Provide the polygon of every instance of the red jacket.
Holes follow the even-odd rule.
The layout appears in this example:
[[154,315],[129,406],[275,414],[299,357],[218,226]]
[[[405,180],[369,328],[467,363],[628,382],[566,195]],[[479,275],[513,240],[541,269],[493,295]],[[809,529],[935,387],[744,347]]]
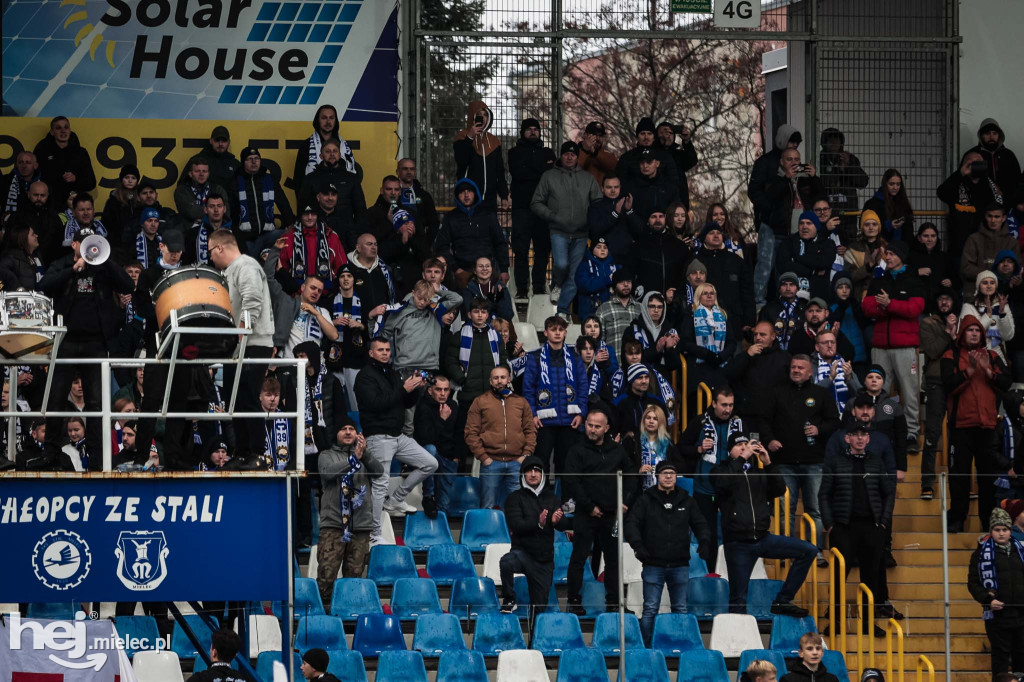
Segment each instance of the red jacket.
[[[867,293],[861,304],[864,315],[876,321],[873,336],[873,347],[887,349],[914,347],[919,346],[919,317],[923,312],[925,304],[925,289],[919,279],[908,274],[906,269],[895,276],[888,272],[872,280]],[[884,308],[878,305],[874,297],[883,291],[887,292],[891,300],[890,304]]]
[[[961,321],[955,348],[946,351],[941,358],[942,382],[947,393],[947,407],[950,424],[955,428],[967,428],[978,427],[988,429],[996,429],[1000,392],[1008,390],[1012,383],[1002,359],[993,351],[985,349],[986,338],[983,326],[974,315],[965,315]],[[978,368],[969,376],[967,371],[970,366],[970,352],[980,349],[988,354],[993,375],[990,379],[982,369]],[[965,331],[972,326],[977,326],[981,331],[979,343],[969,346],[965,340]]]
[[[317,225],[326,231],[331,271],[327,279],[332,282],[336,277],[338,269],[347,262],[347,257],[339,237],[334,231],[323,223]],[[316,228],[309,228],[301,227],[306,247],[307,258],[306,262],[310,274],[316,275],[317,253],[318,249]],[[285,232],[285,245],[280,251],[279,260],[284,268],[290,269],[295,247],[295,231],[299,226]]]

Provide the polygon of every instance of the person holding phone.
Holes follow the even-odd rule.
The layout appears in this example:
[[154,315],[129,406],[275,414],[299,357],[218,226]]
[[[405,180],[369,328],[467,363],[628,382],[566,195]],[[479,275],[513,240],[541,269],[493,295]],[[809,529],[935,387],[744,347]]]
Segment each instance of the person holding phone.
[[496,212],[500,196],[502,210],[508,210],[510,195],[505,175],[505,167],[502,148],[498,137],[489,132],[493,124],[493,113],[483,101],[474,101],[469,104],[467,114],[467,127],[456,134],[453,146],[457,178],[467,178],[473,181],[480,190],[481,208],[484,212]]
[[912,244],[914,240],[914,218],[913,209],[909,200],[903,176],[897,169],[890,168],[885,171],[879,188],[870,199],[865,202],[864,211],[873,210],[881,220],[885,239],[889,241],[896,240],[902,240]]
[[984,208],[994,203],[1005,205],[1004,191],[1012,191],[1012,188],[1000,188],[991,176],[989,166],[978,151],[968,151],[961,159],[959,167],[937,188],[936,193],[939,199],[947,205],[949,217],[948,224],[949,233],[948,246],[950,254],[956,254],[961,252],[969,236],[977,231],[983,221]]

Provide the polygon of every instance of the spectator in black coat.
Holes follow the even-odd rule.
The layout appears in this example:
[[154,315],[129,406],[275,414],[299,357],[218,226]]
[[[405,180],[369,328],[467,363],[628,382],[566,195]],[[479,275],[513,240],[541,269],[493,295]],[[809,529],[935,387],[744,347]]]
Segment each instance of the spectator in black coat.
[[633,207],[633,198],[629,195],[622,195],[621,180],[612,174],[604,178],[602,182],[603,197],[592,202],[588,210],[587,223],[591,243],[602,237],[607,241],[613,262],[626,263],[630,261],[633,243],[640,235],[644,224]]
[[864,211],[871,210],[875,212],[879,218],[883,229],[882,233],[885,241],[902,240],[913,244],[914,228],[914,217],[913,210],[908,197],[903,177],[898,170],[891,168],[885,171],[879,189],[864,203]]
[[797,234],[781,240],[778,249],[776,266],[779,272],[792,272],[802,279],[806,279],[810,295],[814,297],[827,298],[831,293],[829,282],[832,266],[836,259],[836,244],[823,233],[820,220],[813,210],[807,210],[800,213]]
[[726,383],[725,369],[735,354],[737,342],[735,327],[738,323],[719,304],[717,289],[711,282],[697,286],[694,302],[679,321],[678,326],[681,351],[687,359],[689,370],[689,390],[695,392],[699,383],[703,382],[712,390]]
[[1021,166],[1015,154],[1004,145],[1006,134],[994,118],[986,118],[981,123],[977,133],[978,145],[971,148],[968,152],[977,152],[988,165],[990,175],[1005,195],[1014,191],[1021,179]]
[[[520,136],[515,145],[508,153],[508,164],[511,177],[512,221],[512,248],[514,256],[515,285],[519,298],[525,298],[529,290],[529,279],[532,279],[534,294],[546,292],[546,273],[550,252],[550,235],[547,223],[530,209],[532,197],[542,174],[553,167],[556,159],[552,149],[544,145],[540,133],[540,122],[534,118],[526,118],[521,123]],[[531,278],[529,267],[529,251],[532,240],[534,251],[534,262]]]
[[389,265],[396,277],[400,296],[409,291],[418,278],[422,264],[430,255],[430,245],[423,230],[416,224],[414,215],[403,210],[399,203],[401,188],[399,179],[391,174],[383,178],[380,192],[373,205],[360,215],[354,230],[349,231],[349,240],[370,232],[376,239],[380,258]]
[[296,218],[280,183],[273,178],[268,168],[263,165],[260,151],[254,147],[247,147],[241,151],[241,162],[231,183],[223,187],[229,194],[230,215],[234,217],[232,228],[244,251],[255,257],[264,245],[269,246],[280,233],[275,223],[276,214],[280,214],[280,226],[294,225]]
[[361,167],[353,161],[355,165],[355,171],[350,170],[342,150],[342,142],[335,138],[324,141],[321,150],[321,160],[309,174],[305,176],[300,189],[296,194],[298,207],[313,205],[317,194],[323,192],[332,184],[337,191],[338,197],[336,208],[345,225],[354,225],[366,210],[366,200],[362,188],[363,175]]
[[994,203],[1008,205],[1004,192],[1013,190],[999,187],[991,176],[990,170],[981,153],[977,151],[969,151],[962,157],[959,167],[936,190],[937,197],[947,205],[949,216],[948,227],[949,231],[948,248],[957,261],[969,236],[979,230],[987,207]]
[[640,317],[634,319],[630,326],[626,328],[622,340],[623,346],[627,341],[634,340],[640,342],[643,348],[642,362],[656,368],[663,374],[667,374],[681,367],[679,343],[680,337],[674,325],[678,321],[667,319],[667,306],[664,296],[656,291],[649,291],[642,299]]
[[671,154],[656,143],[656,130],[653,120],[649,117],[642,117],[638,123],[636,129],[636,146],[622,154],[617,164],[615,173],[621,180],[625,187],[630,187],[641,175],[640,163],[644,149],[651,149],[660,163],[660,171],[667,177],[669,186],[678,189],[680,172],[675,163]]
[[666,215],[661,212],[654,212],[648,218],[630,254],[628,262],[630,271],[635,273],[634,289],[638,296],[650,292],[665,292],[676,286],[681,271],[691,256],[690,249],[666,227]]
[[[686,173],[697,165],[698,157],[691,138],[692,131],[681,125],[677,126],[668,121],[662,121],[656,128],[657,141],[655,146],[670,154],[676,166],[679,176],[679,194],[680,200],[689,210],[690,204],[688,183]],[[678,133],[681,143],[676,143],[675,138]]]
[[942,249],[936,226],[930,222],[925,222],[919,227],[916,240],[911,246],[908,267],[911,273],[916,275],[925,286],[926,292],[926,300],[933,301],[942,288],[954,288],[959,279],[950,254]]
[[500,140],[489,131],[493,123],[493,113],[482,101],[474,101],[469,104],[467,112],[467,127],[456,134],[453,149],[456,166],[456,178],[473,180],[478,190],[482,211],[493,212],[497,207],[497,198],[501,197],[501,209],[508,209],[509,191],[506,181],[503,155]]
[[82,147],[76,134],[71,131],[69,119],[64,116],[58,116],[51,120],[49,133],[37,144],[33,150],[39,165],[41,179],[50,189],[51,206],[63,207],[71,191],[80,193],[92,191],[96,186],[96,180],[88,151]]
[[756,318],[752,275],[750,265],[746,260],[725,247],[723,228],[717,222],[709,222],[704,227],[700,235],[701,247],[698,256],[707,269],[707,282],[716,286],[720,305],[732,316],[738,327],[752,327]]
[[751,331],[753,341],[744,352],[737,354],[726,367],[726,376],[737,397],[737,413],[748,419],[753,419],[759,416],[776,386],[788,380],[788,372],[791,356],[789,352],[779,347],[776,338],[775,328],[772,322],[762,320],[756,324]]
[[33,228],[40,240],[40,256],[42,261],[48,264],[70,251],[62,245],[64,237],[64,224],[61,218],[61,212],[51,208],[49,202],[50,192],[45,182],[38,181],[31,184],[28,191],[29,206],[20,210],[11,217],[7,229],[12,230],[19,226]]
[[39,171],[39,165],[33,152],[24,149],[16,155],[14,166],[9,174],[4,175],[0,181],[0,197],[4,197],[4,202],[0,210],[0,214],[11,214],[31,206],[29,195],[29,186],[41,178]]
[[459,419],[460,404],[452,399],[452,390],[449,378],[441,374],[435,374],[434,379],[418,402],[414,418],[414,440],[437,460],[437,471],[423,481],[423,508],[428,517],[435,518],[438,510],[447,511],[449,495],[458,467],[459,454],[457,448],[459,437],[457,426],[465,421]]
[[[828,128],[821,132],[820,142],[819,167],[820,175],[829,205],[839,213],[856,211],[860,206],[856,190],[866,188],[870,180],[862,167],[859,159],[853,154],[845,149],[845,135],[838,128]],[[856,229],[857,221],[856,216],[840,216],[844,236],[849,235]]]
[[10,244],[4,253],[0,255],[0,268],[8,272],[4,285],[4,289],[15,289],[19,288],[29,291],[35,290],[44,272],[44,267],[38,255],[39,249],[39,239],[33,227],[17,227],[10,236]]
[[417,216],[417,225],[431,244],[440,226],[440,222],[433,197],[422,185],[417,178],[417,169],[415,160],[406,157],[399,160],[397,165],[396,172],[402,187],[399,202],[404,208]]
[[454,276],[457,290],[464,289],[473,275],[477,259],[482,256],[488,257],[497,262],[502,283],[507,285],[509,265],[508,246],[503,232],[494,213],[481,210],[482,199],[480,191],[475,182],[467,177],[455,183],[455,209],[446,214],[434,244],[435,251],[444,258]]
[[633,205],[641,220],[645,221],[654,212],[665,213],[668,205],[679,201],[679,191],[676,182],[678,176],[670,176],[662,167],[662,162],[656,149],[652,146],[643,148],[637,153],[639,173],[631,177],[626,187],[627,194],[633,197]]

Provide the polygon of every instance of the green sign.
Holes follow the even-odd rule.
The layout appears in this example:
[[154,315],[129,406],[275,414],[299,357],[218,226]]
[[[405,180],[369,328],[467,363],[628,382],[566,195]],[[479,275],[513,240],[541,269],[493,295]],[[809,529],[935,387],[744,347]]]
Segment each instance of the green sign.
[[670,8],[672,12],[712,13],[712,0],[670,0],[671,4]]

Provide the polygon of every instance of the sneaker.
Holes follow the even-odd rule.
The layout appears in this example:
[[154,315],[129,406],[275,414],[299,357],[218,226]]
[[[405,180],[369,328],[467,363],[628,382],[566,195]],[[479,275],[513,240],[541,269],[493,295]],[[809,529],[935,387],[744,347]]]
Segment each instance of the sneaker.
[[777,615],[784,615],[802,618],[809,615],[809,611],[791,602],[776,602],[778,601],[772,603],[770,610],[771,613]]
[[892,618],[899,621],[905,618],[904,614],[900,613],[891,603],[887,602],[886,603],[876,606],[876,619],[887,619]]
[[891,550],[886,551],[885,564],[886,568],[894,568],[898,566],[898,563],[893,554]]
[[383,509],[393,516],[416,513],[416,508],[403,501],[394,500],[390,495],[384,502]]
[[370,537],[369,542],[369,547],[373,547],[379,545],[385,544],[381,536],[374,535]]
[[436,519],[437,517],[438,507],[433,496],[423,496],[422,503],[423,510],[427,517],[431,519]]
[[934,492],[932,488],[928,487],[922,488],[920,498],[924,500],[930,501],[934,499]]
[[571,613],[576,615],[579,617],[585,616],[587,612],[585,607],[583,607],[582,603],[573,603],[571,602],[567,604],[566,611],[567,613]]
[[518,290],[515,299],[518,302],[529,302],[529,296],[527,292],[523,290]]
[[962,521],[958,523],[947,523],[947,533],[949,534],[960,533],[964,532],[964,525]]
[[[886,638],[886,633],[884,629],[877,625],[875,625],[873,629],[874,630],[873,635],[876,638]],[[862,630],[863,634],[868,634],[868,628],[866,622],[865,623]]]
[[906,440],[907,444],[907,454],[912,455],[917,455],[921,454],[921,449],[918,438],[916,436],[908,435]]
[[818,567],[824,568],[828,567],[828,560],[824,556],[822,552],[818,552],[816,562]]
[[504,598],[500,608],[500,612],[504,614],[510,614],[515,612],[517,608],[517,605],[514,598]]
[[549,298],[550,302],[556,305],[560,297],[561,292],[561,288],[557,286],[552,286],[550,291]]

